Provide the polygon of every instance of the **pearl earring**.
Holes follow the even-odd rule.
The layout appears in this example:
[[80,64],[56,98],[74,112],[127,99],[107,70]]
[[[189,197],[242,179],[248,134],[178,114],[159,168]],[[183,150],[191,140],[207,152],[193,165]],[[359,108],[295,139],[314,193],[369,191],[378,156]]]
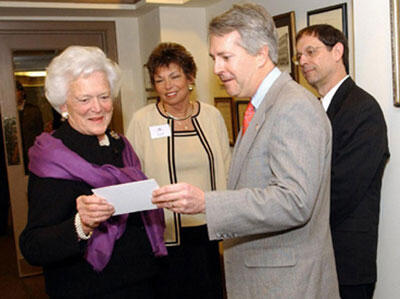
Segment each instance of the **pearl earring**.
[[189,92],[190,91],[193,91],[193,85],[190,84],[188,87]]
[[69,113],[66,111],[65,111],[61,113],[61,115],[63,119],[63,120],[67,120],[69,116]]

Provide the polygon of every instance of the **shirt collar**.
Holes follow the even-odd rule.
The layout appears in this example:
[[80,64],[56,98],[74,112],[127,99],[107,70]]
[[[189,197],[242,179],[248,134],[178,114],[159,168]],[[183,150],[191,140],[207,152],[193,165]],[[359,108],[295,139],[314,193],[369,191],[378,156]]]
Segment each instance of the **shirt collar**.
[[347,76],[346,76],[332,88],[329,91],[325,96],[321,98],[321,101],[325,111],[327,111],[329,106],[331,102],[333,97],[337,90],[340,86],[349,76],[348,74]]
[[277,67],[274,67],[274,68],[264,79],[257,90],[254,96],[252,97],[251,102],[255,108],[255,109],[259,109],[258,108],[265,97],[265,96],[277,78],[280,76],[281,72]]
[[110,144],[109,138],[108,137],[106,133],[103,138],[100,140],[99,141],[99,145],[102,146],[109,146]]

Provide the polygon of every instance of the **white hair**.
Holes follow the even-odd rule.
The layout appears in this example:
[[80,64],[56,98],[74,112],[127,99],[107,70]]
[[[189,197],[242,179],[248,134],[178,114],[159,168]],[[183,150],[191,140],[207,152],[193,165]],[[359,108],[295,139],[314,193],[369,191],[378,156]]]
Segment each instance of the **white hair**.
[[119,66],[114,62],[106,57],[103,51],[97,47],[71,46],[67,48],[59,55],[53,59],[47,68],[47,75],[45,81],[45,93],[47,99],[54,109],[60,113],[60,107],[65,104],[70,86],[70,83],[74,81],[82,75],[87,76],[97,71],[104,72],[109,82],[112,98],[117,97],[120,89],[121,73]]

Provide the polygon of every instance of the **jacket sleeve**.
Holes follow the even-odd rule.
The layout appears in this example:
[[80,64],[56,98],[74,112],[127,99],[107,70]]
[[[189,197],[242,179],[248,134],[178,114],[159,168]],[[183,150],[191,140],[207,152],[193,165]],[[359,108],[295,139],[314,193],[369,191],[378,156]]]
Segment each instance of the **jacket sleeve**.
[[79,255],[83,256],[87,241],[79,241],[74,226],[74,217],[76,213],[76,197],[83,194],[91,194],[90,190],[85,183],[58,179],[40,178],[30,173],[28,188],[29,207],[28,214],[28,222],[20,237],[20,248],[23,255],[28,262],[33,265],[46,266]]
[[332,163],[331,186],[331,226],[333,229],[352,213],[366,196],[373,196],[380,199],[380,187],[376,190],[371,186],[379,181],[377,186],[380,186],[380,182],[382,178],[383,169],[389,155],[387,140],[386,126],[383,115],[379,107],[372,98],[367,101],[362,101],[363,104],[354,104],[343,107],[341,113],[332,121],[333,131],[333,148]]

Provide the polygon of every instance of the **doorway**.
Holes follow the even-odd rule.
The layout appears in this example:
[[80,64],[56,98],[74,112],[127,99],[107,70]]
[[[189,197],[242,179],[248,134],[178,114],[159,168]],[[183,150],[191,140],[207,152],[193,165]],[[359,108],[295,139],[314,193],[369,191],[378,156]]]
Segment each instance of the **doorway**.
[[[73,45],[96,46],[102,49],[110,59],[117,61],[116,35],[114,22],[83,22],[73,21],[69,22],[45,21],[0,21],[0,80],[0,107],[4,146],[4,158],[6,163],[13,229],[19,275],[23,277],[42,272],[41,269],[30,265],[26,262],[20,252],[18,244],[19,236],[26,224],[28,207],[27,190],[27,175],[25,171],[26,158],[23,153],[29,145],[24,145],[22,133],[26,136],[30,131],[25,132],[22,128],[17,106],[17,84],[15,78],[15,72],[18,68],[18,61],[38,57],[54,56],[68,46]],[[118,132],[123,132],[121,105],[120,98],[114,102],[114,115],[110,126]],[[44,79],[32,80],[25,78],[21,85],[40,91]],[[45,129],[45,125],[41,124],[42,128]],[[46,117],[50,117],[49,113]]]

